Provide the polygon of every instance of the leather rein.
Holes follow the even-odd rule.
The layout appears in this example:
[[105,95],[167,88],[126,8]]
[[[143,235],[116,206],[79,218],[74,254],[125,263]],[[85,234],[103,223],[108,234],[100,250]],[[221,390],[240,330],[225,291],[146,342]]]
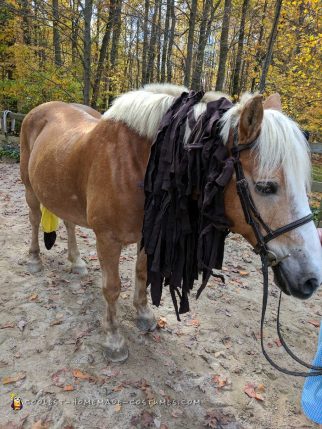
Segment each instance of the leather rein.
[[[273,230],[265,223],[257,209],[249,189],[248,183],[245,177],[242,165],[240,159],[240,152],[247,150],[252,149],[256,142],[256,138],[253,142],[246,144],[238,144],[238,129],[236,129],[233,138],[233,144],[231,151],[233,157],[236,180],[237,191],[242,207],[246,222],[250,225],[258,242],[252,250],[261,257],[263,277],[263,292],[261,322],[260,326],[261,346],[263,354],[270,364],[276,369],[284,373],[289,375],[305,377],[318,376],[322,376],[322,367],[314,366],[303,361],[299,358],[290,350],[282,336],[280,328],[280,309],[281,305],[282,291],[280,293],[277,320],[277,332],[282,346],[292,359],[312,371],[307,372],[295,371],[289,370],[280,366],[275,363],[265,350],[264,341],[264,325],[268,299],[268,267],[271,266],[278,268],[280,262],[290,256],[289,254],[279,257],[267,247],[267,243],[281,235],[293,230],[313,220],[313,215],[310,214],[275,230]],[[266,235],[262,234],[260,227],[265,230]]]

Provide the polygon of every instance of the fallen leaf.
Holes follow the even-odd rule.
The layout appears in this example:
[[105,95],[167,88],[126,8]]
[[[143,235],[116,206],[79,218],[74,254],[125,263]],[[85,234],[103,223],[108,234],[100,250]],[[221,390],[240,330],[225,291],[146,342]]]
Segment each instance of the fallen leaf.
[[161,338],[160,335],[153,333],[152,332],[152,337],[155,342],[159,343],[161,342]]
[[121,410],[121,404],[116,404],[114,408],[116,412],[120,412]]
[[14,383],[18,381],[22,380],[26,378],[26,374],[24,373],[18,373],[17,375],[13,376],[5,377],[2,379],[2,383],[5,384],[9,384]]
[[36,293],[32,294],[29,298],[29,300],[33,301],[37,299],[38,298],[38,294]]
[[275,343],[277,347],[281,347],[282,345],[281,341],[279,339],[275,339],[277,340],[274,340],[274,344]]
[[73,385],[65,385],[63,390],[66,391],[73,391],[74,389]]
[[231,338],[227,336],[228,337],[224,337],[222,340],[223,343],[227,349],[231,348],[232,347],[232,343]]
[[148,428],[153,427],[155,415],[145,410],[143,410],[140,415],[134,416],[132,416],[131,421],[131,425],[136,426],[136,427],[140,425],[140,427],[144,429]]
[[63,388],[64,387],[67,374],[67,368],[64,368],[57,371],[53,374],[51,376],[52,381],[55,386]]
[[248,276],[249,274],[249,272],[247,271],[239,271],[239,274],[242,276]]
[[122,299],[125,299],[129,298],[130,295],[128,293],[122,292],[120,295]]
[[83,372],[77,369],[76,369],[72,371],[72,373],[74,377],[82,380],[87,380],[92,381],[95,379],[90,374]]
[[91,260],[97,260],[98,259],[97,255],[91,255],[93,256],[89,256],[88,259]]
[[174,409],[171,413],[171,415],[175,418],[177,418],[183,415],[183,411],[179,409]]
[[62,320],[55,320],[51,322],[50,325],[51,326],[59,325],[63,323]]
[[42,422],[42,420],[38,420],[38,421],[33,423],[31,427],[31,429],[46,429],[48,428],[48,424]]
[[0,325],[0,329],[13,328],[16,326],[15,323],[11,322],[8,322],[2,325]]
[[244,388],[244,393],[246,393],[250,398],[254,398],[258,400],[263,401],[264,399],[260,394],[256,392],[256,385],[255,385],[252,383],[248,383]]
[[311,320],[307,322],[312,325],[313,325],[313,326],[318,328],[320,326],[320,322],[316,320]]
[[223,425],[225,425],[230,422],[230,419],[226,416],[220,411],[219,410],[209,409],[211,410],[207,410],[207,413],[205,417],[204,426],[214,429],[218,429],[223,428]]
[[266,389],[265,388],[264,384],[259,384],[256,389],[256,392],[260,392],[261,393],[265,392]]
[[228,384],[228,382],[227,378],[222,378],[218,375],[214,375],[212,378],[212,380],[216,385],[217,388],[222,388]]
[[158,327],[161,328],[165,328],[165,327],[167,323],[167,321],[165,317],[160,317],[157,323]]
[[187,324],[191,326],[198,327],[200,326],[200,321],[197,319],[194,319],[190,320]]
[[124,385],[122,382],[121,384],[120,384],[116,386],[112,389],[114,392],[118,392],[123,390],[125,386]]

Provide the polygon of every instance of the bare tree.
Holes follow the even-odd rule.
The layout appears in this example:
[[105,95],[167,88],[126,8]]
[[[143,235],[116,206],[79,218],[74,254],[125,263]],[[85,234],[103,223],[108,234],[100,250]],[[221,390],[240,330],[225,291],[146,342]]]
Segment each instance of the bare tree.
[[83,100],[84,104],[89,105],[90,99],[90,80],[91,58],[91,31],[92,9],[92,0],[85,0],[84,13],[84,40],[83,47],[84,51],[83,66],[84,87],[83,94]]
[[154,69],[155,52],[155,48],[157,37],[157,27],[156,27],[158,12],[159,6],[159,2],[162,0],[155,0],[154,10],[152,20],[152,24],[151,33],[148,56],[148,61],[146,75],[146,81],[149,82],[153,81],[154,72],[153,67]]
[[238,44],[236,59],[233,75],[233,79],[232,92],[233,95],[239,95],[240,91],[240,75],[242,60],[244,44],[245,30],[245,24],[247,11],[249,3],[249,0],[243,0],[241,19],[239,31]]
[[119,40],[121,32],[121,18],[122,0],[116,0],[115,5],[115,11],[113,15],[113,31],[111,47],[110,56],[110,75],[113,79],[110,79],[110,88],[109,105],[113,99],[114,95],[113,94],[115,87],[114,77],[117,65],[118,59],[118,54]]
[[175,8],[175,0],[171,0],[170,14],[171,18],[171,24],[169,41],[169,45],[167,59],[167,81],[171,83],[173,70],[172,69],[172,50],[174,42],[175,34],[176,19]]
[[276,39],[279,19],[282,5],[282,0],[277,0],[275,6],[275,14],[273,23],[267,49],[267,53],[262,67],[262,72],[259,85],[259,90],[261,93],[264,92],[266,84],[266,77],[267,79],[268,70],[272,60],[273,51],[273,47]]
[[188,31],[187,50],[187,54],[185,62],[185,66],[184,85],[188,87],[190,86],[191,71],[193,55],[194,36],[197,10],[197,4],[198,4],[197,0],[192,0],[190,10]]
[[148,26],[149,14],[150,0],[145,0],[144,18],[143,27],[143,33],[144,41],[143,39],[142,58],[142,84],[143,86],[146,82],[147,64],[148,39]]
[[58,0],[52,0],[52,4],[53,24],[53,39],[54,53],[55,65],[57,66],[61,66],[62,64],[61,46],[60,43],[60,34],[58,25],[59,21],[59,9]]
[[223,20],[222,27],[220,43],[219,63],[217,76],[216,87],[216,91],[222,91],[224,83],[226,67],[227,56],[229,47],[228,46],[228,38],[229,28],[231,9],[231,0],[225,0]]
[[216,5],[213,5],[213,0],[205,0],[202,16],[200,24],[199,36],[198,47],[195,66],[192,77],[191,86],[192,89],[199,90],[203,86],[201,82],[204,61],[205,55],[205,48],[210,35],[211,29],[211,25],[213,22],[215,13],[220,4],[221,0],[217,1]]
[[103,71],[107,56],[107,51],[110,40],[112,26],[113,22],[113,18],[115,10],[115,0],[111,0],[110,3],[109,14],[108,18],[106,22],[104,35],[102,40],[96,72],[94,81],[92,98],[91,105],[93,108],[97,108],[97,103],[100,90],[100,85]]
[[168,49],[169,33],[170,18],[171,8],[171,0],[167,0],[166,16],[165,19],[164,34],[162,51],[161,68],[161,74],[160,78],[161,82],[164,82],[166,77],[166,62]]

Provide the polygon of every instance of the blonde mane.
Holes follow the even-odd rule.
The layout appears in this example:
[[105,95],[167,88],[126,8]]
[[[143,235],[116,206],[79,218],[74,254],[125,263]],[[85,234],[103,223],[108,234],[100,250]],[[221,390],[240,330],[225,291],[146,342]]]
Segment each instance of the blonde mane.
[[[308,144],[303,134],[297,124],[284,114],[276,110],[266,109],[264,115],[261,132],[254,148],[258,166],[258,174],[263,178],[270,176],[282,166],[287,184],[291,182],[297,184],[305,182],[307,190],[310,186],[311,167]],[[162,118],[177,97],[189,90],[183,86],[168,84],[149,84],[138,90],[123,94],[115,100],[109,110],[104,113],[103,120],[109,120],[122,121],[139,134],[153,140],[156,135]],[[238,126],[239,118],[244,105],[253,95],[246,92],[241,98],[240,102],[236,104],[228,111],[224,115],[221,121],[221,135],[225,145],[228,140],[230,130]],[[223,97],[230,98],[226,94],[210,91],[205,94],[201,101],[194,106],[194,115],[196,120],[205,111],[207,103]],[[191,131],[187,120],[185,138],[189,136]]]
[[163,116],[173,103],[175,98],[184,92],[188,92],[188,89],[182,86],[167,84],[151,84],[145,86],[141,89],[123,94],[116,99],[110,108],[103,114],[103,119],[108,120],[122,121],[139,134],[152,140],[156,134]]

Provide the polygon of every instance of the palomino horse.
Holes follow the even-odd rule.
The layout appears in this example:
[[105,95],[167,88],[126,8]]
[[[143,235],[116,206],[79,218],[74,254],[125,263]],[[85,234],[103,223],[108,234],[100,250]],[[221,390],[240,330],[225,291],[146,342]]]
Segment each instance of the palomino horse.
[[[143,89],[123,94],[102,117],[90,108],[59,102],[46,103],[32,110],[23,121],[21,132],[21,176],[26,189],[26,199],[29,206],[32,231],[29,266],[35,272],[41,269],[38,233],[41,216],[40,203],[64,221],[68,232],[68,257],[72,264],[72,271],[82,274],[87,272],[85,264],[80,257],[75,238],[75,224],[93,229],[96,236],[98,255],[102,271],[103,293],[107,303],[106,322],[107,335],[105,343],[106,354],[113,362],[127,359],[128,351],[124,338],[120,332],[116,314],[116,304],[120,293],[119,260],[122,247],[128,244],[140,242],[143,218],[144,194],[142,187],[152,142],[157,132],[162,117],[178,96],[187,89],[171,85],[149,85]],[[227,145],[231,144],[230,133],[238,127],[239,143],[246,144],[259,135],[256,146],[252,151],[243,151],[240,158],[255,203],[265,222],[273,229],[277,228],[310,213],[306,191],[310,180],[310,163],[306,142],[301,131],[295,123],[282,113],[279,95],[272,96],[263,103],[261,97],[244,94],[240,103],[233,106],[223,117],[221,135]],[[322,282],[322,252],[317,231],[312,221],[271,241],[268,247],[279,257],[285,254],[292,254],[281,265],[281,274],[276,281],[281,289],[299,298],[308,298]],[[157,324],[147,302],[146,285],[146,259],[144,251],[138,250],[134,299],[139,329],[153,330]],[[243,235],[253,246],[256,242],[252,229],[246,224],[233,177],[225,191],[225,211],[231,223],[231,231]],[[219,97],[216,93],[209,93],[193,108],[196,119],[205,109],[207,102]],[[187,135],[191,132],[187,123]]]

